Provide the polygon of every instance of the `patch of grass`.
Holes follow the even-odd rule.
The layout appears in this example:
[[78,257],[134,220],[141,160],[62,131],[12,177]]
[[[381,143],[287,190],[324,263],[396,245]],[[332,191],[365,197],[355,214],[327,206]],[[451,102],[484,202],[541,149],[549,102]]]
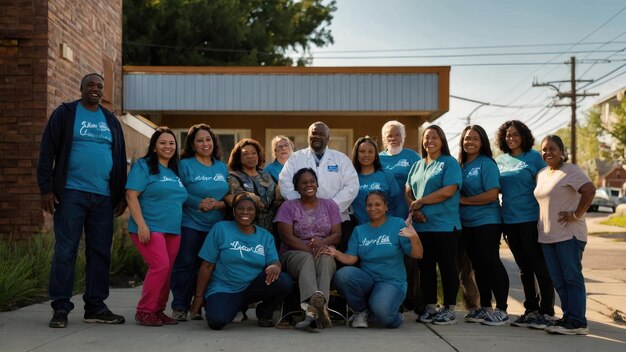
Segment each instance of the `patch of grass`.
[[[54,239],[51,234],[40,233],[25,241],[18,241],[4,240],[0,242],[0,311],[16,309],[27,304],[45,299],[50,275],[50,265],[53,255]],[[84,285],[84,280],[77,280],[75,287],[80,284]],[[84,256],[81,255],[77,262],[84,262]],[[84,265],[82,272],[84,273]]]
[[625,227],[626,227],[626,216],[612,216],[607,219],[601,222],[601,224],[614,226]]
[[[28,240],[20,241],[13,241],[9,239],[0,240],[0,311],[12,310],[31,304],[48,300],[47,291],[50,275],[50,267],[54,251],[54,235],[49,233],[37,233]],[[126,277],[143,277],[145,269],[141,256],[130,239],[126,231],[125,220],[116,218],[113,238],[111,264],[111,282],[117,274]],[[75,268],[74,294],[83,292],[85,283],[85,271],[84,240],[82,240],[79,247]]]

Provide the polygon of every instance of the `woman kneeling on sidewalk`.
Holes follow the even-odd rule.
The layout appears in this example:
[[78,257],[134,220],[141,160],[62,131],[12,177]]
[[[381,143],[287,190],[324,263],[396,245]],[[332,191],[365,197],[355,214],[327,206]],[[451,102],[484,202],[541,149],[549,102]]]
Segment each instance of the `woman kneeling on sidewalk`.
[[[333,256],[342,263],[349,265],[338,270],[334,277],[334,282],[338,290],[347,301],[350,307],[356,311],[352,323],[352,327],[363,328],[368,328],[368,317],[371,312],[378,321],[388,328],[398,328],[404,319],[399,309],[405,297],[407,288],[406,273],[404,265],[404,254],[419,260],[423,254],[423,249],[418,236],[409,220],[408,225],[400,218],[385,216],[388,209],[386,196],[381,191],[371,191],[366,198],[366,210],[370,218],[370,222],[356,227],[349,241],[346,253],[341,252],[330,246],[325,249],[325,253]],[[360,259],[360,268],[353,266]]]
[[236,193],[233,199],[233,213],[235,221],[223,221],[215,225],[207,237],[198,255],[203,260],[198,275],[195,294],[191,306],[191,313],[198,313],[204,303],[208,325],[211,329],[219,330],[232,321],[239,312],[250,304],[260,301],[255,310],[260,327],[273,327],[272,313],[292,290],[292,281],[288,274],[281,272],[281,267],[272,235],[264,229],[253,224],[257,212],[256,203],[246,192]]

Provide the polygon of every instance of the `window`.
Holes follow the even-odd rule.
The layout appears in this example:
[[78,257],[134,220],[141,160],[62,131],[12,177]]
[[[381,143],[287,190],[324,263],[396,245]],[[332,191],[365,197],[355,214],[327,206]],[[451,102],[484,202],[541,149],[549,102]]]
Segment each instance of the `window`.
[[[265,145],[266,163],[272,161],[271,140],[278,135],[284,135],[290,138],[294,142],[295,150],[303,149],[308,147],[308,128],[302,128],[300,129],[266,129],[265,140]],[[351,158],[351,154],[353,142],[353,129],[340,129],[332,128],[331,131],[328,147],[344,153]]]

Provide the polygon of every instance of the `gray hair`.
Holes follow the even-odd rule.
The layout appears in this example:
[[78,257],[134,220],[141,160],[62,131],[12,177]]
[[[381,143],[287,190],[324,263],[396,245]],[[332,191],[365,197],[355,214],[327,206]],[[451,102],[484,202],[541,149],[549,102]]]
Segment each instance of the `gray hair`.
[[400,132],[402,139],[402,143],[401,143],[403,146],[406,138],[406,133],[404,124],[403,124],[396,120],[392,120],[385,123],[382,128],[381,131],[383,146],[383,150],[389,149],[388,148],[388,147],[385,136],[386,132],[387,132],[393,127],[397,127],[400,131]]
[[273,158],[276,158],[276,152],[275,154],[276,145],[282,140],[286,140],[288,141],[292,151],[293,152],[295,148],[294,144],[287,136],[281,135],[276,135],[271,141],[271,153]]

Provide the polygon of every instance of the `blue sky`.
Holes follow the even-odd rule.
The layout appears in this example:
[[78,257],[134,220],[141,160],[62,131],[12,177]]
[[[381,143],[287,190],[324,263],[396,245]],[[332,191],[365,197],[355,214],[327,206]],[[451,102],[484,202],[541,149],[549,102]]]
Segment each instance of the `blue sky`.
[[[458,64],[489,63],[547,62],[562,63],[574,55],[579,60],[603,59],[610,57],[613,63],[581,64],[577,66],[577,77],[585,79],[598,78],[626,63],[626,52],[615,52],[626,48],[626,2],[619,0],[584,1],[580,0],[527,0],[521,1],[499,0],[430,0],[337,0],[338,9],[330,26],[336,43],[328,48],[313,48],[314,66],[426,66],[451,65],[450,92],[454,95],[496,104],[537,107],[522,109],[508,109],[483,106],[472,115],[472,124],[481,124],[492,135],[501,123],[510,119],[517,119],[527,122],[538,139],[566,125],[570,117],[570,108],[542,108],[551,102],[554,90],[547,88],[531,88],[534,76],[538,81],[565,80],[570,78],[570,66],[565,64],[516,66],[454,66]],[[465,125],[465,117],[479,105],[451,98],[450,111],[435,122],[443,127],[452,146],[459,143],[456,137]],[[626,74],[610,79],[626,71],[623,67],[591,89],[603,97],[626,85]],[[397,58],[391,56],[448,55],[490,53],[533,53],[538,52],[569,52],[560,54],[477,57]],[[600,44],[481,49],[461,49],[406,51],[410,49],[565,43],[577,42]],[[579,117],[583,118],[584,113],[599,97],[589,97],[580,103]],[[401,49],[405,51],[383,52],[368,52],[372,50],[392,50]],[[384,56],[384,59],[367,59],[362,56]],[[569,91],[569,84],[563,84],[560,90]],[[572,51],[591,51],[572,55]],[[337,51],[359,51],[353,54]]]

